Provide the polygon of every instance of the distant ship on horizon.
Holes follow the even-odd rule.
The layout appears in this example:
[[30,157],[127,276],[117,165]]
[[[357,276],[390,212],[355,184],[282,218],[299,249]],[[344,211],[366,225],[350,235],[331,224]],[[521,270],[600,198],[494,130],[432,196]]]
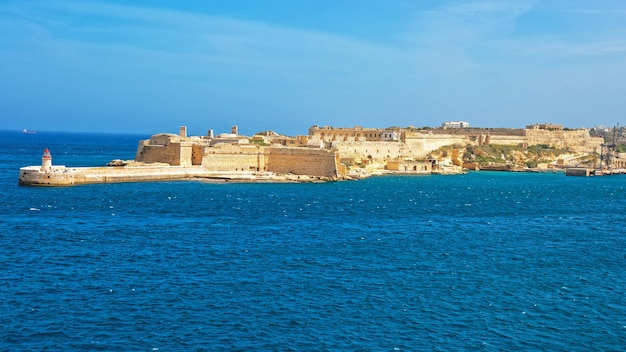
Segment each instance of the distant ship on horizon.
[[24,130],[23,128],[22,133],[27,134],[35,134],[38,132],[36,131],[25,129]]

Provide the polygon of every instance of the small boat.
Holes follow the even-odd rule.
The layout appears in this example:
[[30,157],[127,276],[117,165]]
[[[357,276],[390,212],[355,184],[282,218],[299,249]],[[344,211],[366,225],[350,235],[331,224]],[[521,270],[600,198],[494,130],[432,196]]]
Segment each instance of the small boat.
[[36,134],[37,132],[35,131],[24,129],[23,128],[22,133],[27,134]]

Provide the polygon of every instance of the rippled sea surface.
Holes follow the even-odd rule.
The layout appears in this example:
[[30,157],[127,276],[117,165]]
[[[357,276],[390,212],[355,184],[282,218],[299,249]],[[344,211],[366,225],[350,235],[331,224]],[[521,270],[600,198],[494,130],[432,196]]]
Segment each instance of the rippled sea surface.
[[56,188],[18,187],[18,167],[39,164],[43,148],[49,147],[55,164],[96,167],[116,158],[133,159],[138,140],[149,136],[40,133],[32,135],[3,131],[0,146],[0,350],[120,350],[149,351],[268,350],[477,351],[526,350],[624,350],[626,342],[626,175],[582,178],[553,174],[474,172],[459,176],[388,176],[357,181],[316,184],[270,184],[214,183],[194,181],[103,184]]

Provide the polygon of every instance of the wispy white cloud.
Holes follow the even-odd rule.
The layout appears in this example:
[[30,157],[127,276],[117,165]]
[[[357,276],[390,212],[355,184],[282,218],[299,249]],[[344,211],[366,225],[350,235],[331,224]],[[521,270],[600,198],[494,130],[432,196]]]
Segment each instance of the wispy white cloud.
[[[8,33],[20,33],[20,37],[0,39],[4,44],[6,57],[11,56],[14,71],[24,76],[37,76],[42,81],[37,88],[23,86],[23,90],[45,90],[50,86],[45,82],[57,82],[55,94],[77,95],[91,99],[120,101],[113,93],[137,95],[136,103],[146,103],[146,93],[158,98],[157,105],[178,99],[179,112],[195,113],[194,104],[207,108],[225,110],[224,103],[241,98],[270,110],[264,114],[303,113],[295,107],[311,100],[333,101],[318,108],[316,115],[328,113],[332,110],[345,114],[350,113],[336,104],[352,107],[355,115],[367,107],[347,100],[369,98],[386,83],[401,86],[414,80],[406,76],[411,59],[410,54],[397,48],[352,39],[333,34],[289,28],[258,22],[168,10],[152,9],[88,2],[61,2],[35,6],[14,6],[9,20],[0,20],[0,26],[6,26]],[[238,103],[232,111],[249,114],[244,104]],[[16,46],[26,36],[30,38],[30,45],[23,47]],[[110,111],[115,104],[110,103],[101,109]],[[89,89],[80,88],[88,83]],[[393,92],[393,86],[385,89]]]
[[[47,9],[41,9],[34,14],[31,9],[17,9],[29,13],[22,16],[41,26],[55,40],[73,42],[77,45],[121,45],[159,52],[175,52],[181,54],[191,54],[212,57],[217,61],[233,60],[236,64],[246,64],[258,66],[276,66],[289,67],[293,65],[300,67],[313,63],[324,65],[339,57],[359,57],[359,62],[376,61],[378,57],[397,57],[403,53],[391,48],[346,38],[332,34],[281,27],[258,22],[213,16],[170,10],[154,9],[89,2],[60,2],[65,5],[54,9],[55,15],[50,17]],[[47,19],[55,16],[53,21]]]
[[530,9],[530,1],[518,1],[514,2],[498,1],[473,1],[471,2],[455,2],[430,10],[416,12],[409,34],[414,36],[418,42],[431,42],[443,44],[450,43],[465,45],[477,40],[489,40],[506,36],[512,31],[515,19]]
[[[582,38],[571,38],[561,32],[540,32],[520,36],[517,27],[520,21],[538,11],[557,11],[541,8],[533,1],[478,0],[474,1],[451,1],[427,10],[416,10],[412,22],[406,23],[404,32],[388,41],[359,39],[343,34],[283,26],[267,22],[175,10],[113,4],[95,1],[11,2],[0,11],[0,30],[16,35],[0,37],[0,62],[27,81],[40,80],[39,87],[50,87],[46,81],[56,82],[58,94],[79,95],[95,101],[98,96],[124,102],[130,110],[133,103],[115,96],[130,95],[143,105],[134,110],[145,109],[148,102],[156,104],[151,113],[201,115],[200,111],[228,111],[240,115],[261,113],[283,122],[289,116],[354,116],[354,123],[367,124],[367,116],[375,120],[393,113],[399,120],[393,124],[438,124],[441,120],[483,115],[501,123],[501,113],[507,109],[519,110],[519,116],[530,110],[524,106],[512,106],[519,96],[537,94],[534,105],[554,109],[556,105],[540,104],[539,88],[552,92],[552,99],[557,99],[562,86],[554,85],[549,79],[575,83],[580,71],[595,72],[604,66],[619,69],[614,60],[626,51],[626,35],[616,21],[608,30],[592,31]],[[433,120],[425,123],[409,120],[429,115]],[[583,8],[581,16],[603,17],[600,13],[584,14],[591,9]],[[495,102],[487,107],[479,102],[486,97]],[[22,84],[23,91],[38,89]],[[101,104],[105,113],[112,104]],[[88,98],[85,85],[93,92]],[[613,89],[620,83],[610,81]],[[559,66],[558,74],[551,72]]]

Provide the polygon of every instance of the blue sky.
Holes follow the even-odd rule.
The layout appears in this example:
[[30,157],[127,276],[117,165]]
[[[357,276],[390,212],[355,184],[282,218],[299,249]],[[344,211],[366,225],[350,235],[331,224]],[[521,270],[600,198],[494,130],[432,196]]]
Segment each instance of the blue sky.
[[439,126],[443,121],[464,120],[476,127],[519,127],[538,122],[559,123],[571,128],[624,123],[626,103],[626,1],[620,0],[516,0],[438,1],[309,0],[131,1],[56,1],[0,1],[0,129],[19,129],[148,133],[177,132],[179,125],[187,125],[191,134],[205,134],[208,129],[226,133],[235,124],[244,135],[271,129],[289,135],[305,134],[312,124],[342,127]]

